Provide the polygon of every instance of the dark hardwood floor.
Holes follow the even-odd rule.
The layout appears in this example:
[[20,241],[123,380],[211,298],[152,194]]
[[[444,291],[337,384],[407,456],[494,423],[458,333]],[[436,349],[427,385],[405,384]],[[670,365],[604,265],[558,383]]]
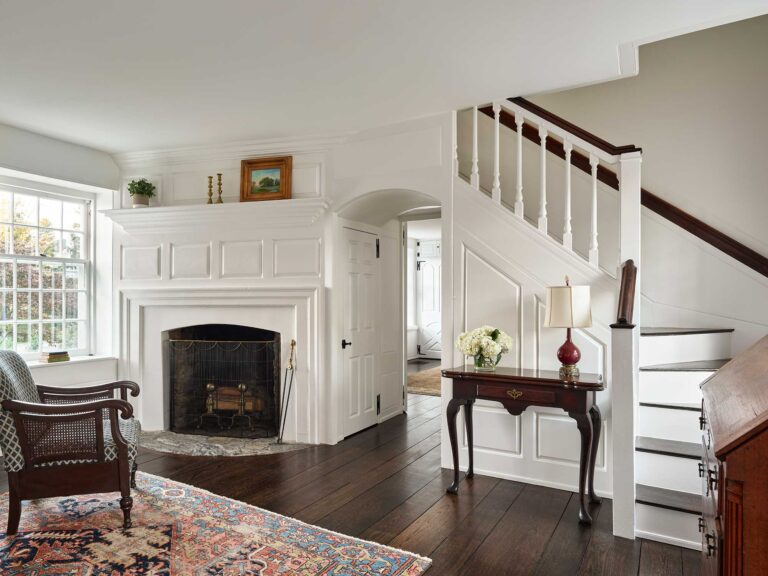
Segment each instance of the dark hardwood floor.
[[[440,398],[410,395],[407,414],[351,437],[335,446],[315,446],[295,452],[265,456],[228,458],[184,457],[142,450],[139,457],[139,470],[190,484],[333,530],[415,552],[434,559],[428,576],[469,575],[485,576],[518,575],[592,575],[691,576],[699,575],[699,553],[649,541],[631,541],[613,537],[610,500],[593,509],[594,527],[586,528],[577,523],[578,501],[571,492],[480,476],[462,483],[458,497],[445,494],[451,473],[440,468]],[[0,488],[7,490],[4,477]]]

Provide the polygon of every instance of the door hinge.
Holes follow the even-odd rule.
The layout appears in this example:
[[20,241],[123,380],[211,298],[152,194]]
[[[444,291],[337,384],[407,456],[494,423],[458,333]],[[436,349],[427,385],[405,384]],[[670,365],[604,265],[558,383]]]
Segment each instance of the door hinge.
[[421,265],[426,261],[417,260],[416,265],[416,270],[417,272],[421,270]]
[[421,345],[417,345],[417,354],[421,354]]
[[377,395],[376,400],[376,414],[379,415],[380,415],[381,409],[381,400],[380,395]]
[[377,237],[376,242],[376,258],[380,258],[380,241]]

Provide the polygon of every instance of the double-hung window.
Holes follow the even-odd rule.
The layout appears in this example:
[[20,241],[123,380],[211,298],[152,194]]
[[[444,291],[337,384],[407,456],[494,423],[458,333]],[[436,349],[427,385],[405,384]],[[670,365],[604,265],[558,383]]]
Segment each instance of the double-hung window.
[[67,349],[72,353],[87,353],[89,348],[89,294],[90,290],[89,233],[89,201],[75,197],[53,195],[0,185],[0,348],[14,350],[28,358],[33,358],[43,351]]

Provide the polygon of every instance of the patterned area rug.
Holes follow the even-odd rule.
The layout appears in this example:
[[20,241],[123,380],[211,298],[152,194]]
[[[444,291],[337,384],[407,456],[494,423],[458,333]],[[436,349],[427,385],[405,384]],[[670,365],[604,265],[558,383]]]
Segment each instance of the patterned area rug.
[[408,375],[408,393],[436,396],[441,396],[441,368],[440,366],[419,372],[412,373]]
[[[349,576],[355,575],[400,576],[421,576],[429,567],[432,561],[410,553],[344,536],[189,486],[139,472],[138,487],[134,492],[134,527],[126,531],[119,529],[122,517],[115,493],[42,500],[24,504],[19,534],[12,538],[0,533],[0,575],[74,575],[83,576],[150,575]],[[7,495],[0,499],[0,525],[4,527],[7,520]]]
[[142,431],[140,436],[139,445],[145,448],[161,452],[184,455],[199,456],[244,456],[261,455],[298,450],[307,447],[301,444],[277,444],[274,438],[257,439],[220,437],[188,434],[179,434],[169,431]]

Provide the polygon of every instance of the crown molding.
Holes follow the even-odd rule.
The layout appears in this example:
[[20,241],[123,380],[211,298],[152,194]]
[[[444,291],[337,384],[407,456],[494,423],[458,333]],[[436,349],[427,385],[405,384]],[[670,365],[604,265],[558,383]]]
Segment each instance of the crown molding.
[[324,152],[337,145],[346,141],[351,133],[340,133],[331,135],[302,138],[293,138],[241,141],[215,145],[199,146],[119,153],[113,155],[113,159],[123,171],[131,168],[181,165],[207,161],[238,160],[262,155],[277,154],[291,154]]
[[292,226],[307,226],[318,222],[327,210],[329,205],[325,200],[314,198],[254,202],[173,206],[162,207],[114,209],[99,211],[130,234],[159,234],[167,232],[194,232],[196,226],[218,224],[231,228],[272,228]]

